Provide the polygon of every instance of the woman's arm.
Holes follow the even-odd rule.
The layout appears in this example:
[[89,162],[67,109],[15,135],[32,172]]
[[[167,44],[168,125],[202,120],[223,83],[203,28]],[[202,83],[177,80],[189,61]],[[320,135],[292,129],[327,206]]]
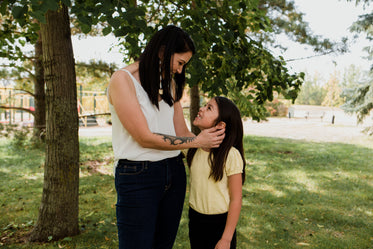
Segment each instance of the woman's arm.
[[235,174],[228,177],[228,184],[230,196],[230,201],[227,219],[225,228],[223,234],[221,238],[215,247],[215,249],[229,249],[231,241],[239,219],[242,203],[242,174]]
[[[164,150],[173,150],[190,148],[195,147],[218,147],[224,138],[224,129],[212,128],[202,133],[198,137],[192,136],[171,136],[164,134],[159,134],[153,133],[149,130],[146,119],[142,111],[136,96],[136,91],[131,78],[126,72],[121,71],[117,71],[112,76],[109,87],[109,100],[114,107],[119,118],[123,126],[140,145],[145,148],[150,148]],[[172,123],[174,120],[170,120]]]
[[176,102],[174,105],[174,124],[176,135],[176,136],[189,137],[193,137],[196,135],[192,133],[187,126],[185,121],[182,107],[180,102]]

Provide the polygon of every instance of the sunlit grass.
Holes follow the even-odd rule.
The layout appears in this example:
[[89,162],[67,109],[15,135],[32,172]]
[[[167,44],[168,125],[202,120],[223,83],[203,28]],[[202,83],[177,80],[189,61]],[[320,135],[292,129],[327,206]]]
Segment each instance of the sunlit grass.
[[[243,204],[241,216],[237,229],[239,249],[292,248],[322,248],[349,249],[372,248],[373,242],[373,149],[368,146],[345,144],[308,142],[296,140],[247,136],[245,140],[245,152],[247,160],[247,176],[243,191]],[[0,243],[7,248],[117,248],[118,244],[115,221],[115,195],[112,152],[110,138],[85,138],[80,141],[81,158],[80,189],[80,220],[81,234],[61,241],[44,244],[26,244],[21,240],[32,228],[37,218],[41,198],[44,165],[43,150],[29,148],[23,151],[16,151],[10,148],[8,140],[0,140]],[[190,248],[188,238],[188,191],[183,214],[174,248],[186,249]]]

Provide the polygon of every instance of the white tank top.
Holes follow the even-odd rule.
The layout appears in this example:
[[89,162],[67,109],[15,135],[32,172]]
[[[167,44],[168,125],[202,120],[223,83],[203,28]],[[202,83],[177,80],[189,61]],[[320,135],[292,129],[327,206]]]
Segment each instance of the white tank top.
[[[124,128],[119,119],[113,105],[108,101],[112,119],[112,143],[114,154],[114,166],[116,166],[119,159],[125,159],[137,161],[156,161],[176,156],[180,154],[180,150],[171,150],[169,151],[144,148],[134,140],[125,128]],[[162,100],[159,103],[159,111],[156,106],[152,104],[147,94],[141,85],[130,72],[124,69],[121,69],[129,74],[132,80],[136,90],[136,95],[141,107],[141,109],[147,121],[148,126],[151,132],[172,135],[176,135],[173,120],[174,110],[174,106],[170,106]]]

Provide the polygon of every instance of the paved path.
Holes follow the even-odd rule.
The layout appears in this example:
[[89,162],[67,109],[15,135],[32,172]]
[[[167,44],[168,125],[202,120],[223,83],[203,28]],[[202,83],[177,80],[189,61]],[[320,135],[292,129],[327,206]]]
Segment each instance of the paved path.
[[104,126],[100,126],[84,127],[80,127],[79,130],[79,136],[86,137],[97,137],[102,136],[107,137],[105,136],[111,137],[112,135],[112,131],[111,126],[106,125]]
[[330,124],[331,122],[322,121],[318,119],[299,119],[277,118],[269,118],[267,122],[262,122],[258,123],[253,121],[248,121],[244,122],[244,130],[245,134],[248,134],[262,136],[287,138],[292,139],[300,139],[309,141],[324,142],[337,142],[359,144],[364,144],[369,141],[373,144],[373,137],[370,137],[361,132],[366,126],[360,125]]
[[[269,118],[268,121],[259,122],[248,120],[244,122],[244,130],[245,134],[261,136],[286,138],[293,139],[300,139],[309,141],[324,142],[338,142],[355,144],[359,144],[373,148],[373,136],[368,136],[361,132],[366,125],[358,125],[350,120],[347,122],[337,122],[334,124],[325,120],[315,119],[295,118],[290,119],[288,118]],[[80,127],[79,132],[79,136],[111,136],[111,126],[97,126],[93,127]]]

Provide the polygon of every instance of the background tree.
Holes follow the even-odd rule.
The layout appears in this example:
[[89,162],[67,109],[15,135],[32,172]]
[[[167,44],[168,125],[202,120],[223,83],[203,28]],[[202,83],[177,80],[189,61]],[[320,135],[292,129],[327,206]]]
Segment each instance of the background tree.
[[[255,97],[252,102],[253,110],[260,107],[267,99],[272,100],[274,91],[282,92],[286,97],[295,99],[304,75],[290,74],[287,70],[283,59],[274,57],[262,44],[248,34],[262,30],[269,30],[268,21],[264,11],[258,10],[258,1],[196,1],[176,3],[171,1],[146,1],[124,4],[118,7],[109,2],[97,3],[92,1],[76,2],[72,9],[72,13],[80,9],[85,9],[84,18],[77,12],[77,19],[84,32],[90,32],[90,26],[99,23],[103,24],[103,35],[113,32],[115,36],[121,37],[121,43],[126,53],[126,62],[130,62],[138,57],[147,41],[159,27],[172,23],[180,26],[188,32],[196,42],[198,52],[191,62],[192,66],[188,70],[190,77],[188,81],[192,89],[196,86],[201,87],[202,92],[212,95],[227,94],[229,90],[226,86],[225,81],[232,78],[238,91],[252,86]],[[192,113],[197,113],[199,104],[198,98],[194,98],[198,104],[190,104],[197,109]],[[248,113],[253,118],[259,120],[258,112]],[[106,14],[101,16],[101,11]]]
[[[292,1],[196,1],[176,3],[168,1],[163,1],[158,4],[150,1],[146,3],[137,4],[137,8],[147,10],[146,22],[155,24],[155,30],[159,25],[171,23],[178,24],[189,33],[197,44],[198,53],[191,61],[192,66],[187,69],[191,76],[188,82],[193,90],[190,113],[192,119],[198,111],[199,99],[195,97],[201,90],[202,94],[213,95],[236,93],[231,95],[238,104],[244,115],[259,120],[264,117],[263,103],[268,100],[272,102],[274,90],[280,93],[286,98],[295,99],[304,74],[291,74],[287,71],[285,62],[282,57],[275,58],[264,45],[275,41],[268,35],[282,31],[290,36],[295,37],[296,41],[314,46],[316,52],[337,51],[336,44],[312,35],[307,25],[302,19],[302,14],[297,14]],[[123,35],[123,46],[132,48],[127,53],[128,61],[137,57],[141,49],[132,49],[145,45],[139,42],[138,36],[131,34],[127,34],[128,27],[118,24],[118,28],[114,31],[116,35]],[[145,34],[140,34],[143,42],[149,37]],[[194,90],[197,85],[200,89]],[[136,20],[140,23],[144,20]]]
[[[358,82],[353,88],[348,88],[344,89],[342,95],[346,100],[345,104],[340,107],[348,113],[357,113],[357,118],[359,123],[363,122],[366,117],[370,115],[371,111],[373,108],[373,75],[371,72],[370,75],[363,81]],[[370,129],[370,134],[373,134],[373,125]]]
[[[373,72],[372,71],[368,72],[364,72],[360,73],[359,77],[354,77],[354,81],[347,85],[343,90],[341,96],[344,98],[345,102],[341,107],[344,111],[351,114],[356,113],[357,115],[357,119],[358,123],[362,123],[366,118],[368,116],[372,113],[373,107]],[[373,125],[367,128],[366,127],[366,132],[371,135],[373,135]]]
[[[20,72],[17,68],[9,69],[3,69],[1,74],[1,78],[9,84],[2,86],[4,87],[11,87],[17,93],[28,95],[34,98],[34,83],[36,79],[33,69],[34,67],[30,61],[23,61],[21,67],[22,65],[22,69]],[[36,113],[30,103],[30,109],[23,106],[18,106],[14,105],[14,99],[9,96],[9,98],[3,99],[1,100],[0,108],[6,110],[18,110],[24,112],[34,115]],[[38,130],[34,128],[34,136],[39,138],[39,137],[43,139],[42,133],[36,132]],[[39,132],[43,129],[38,129]],[[13,96],[18,96],[13,94]]]
[[117,66],[113,64],[109,64],[105,62],[101,61],[96,61],[92,60],[87,63],[85,62],[77,62],[76,67],[77,83],[83,86],[83,89],[89,91],[101,91],[106,88],[109,82],[111,75],[117,70]]
[[296,104],[307,105],[321,105],[326,95],[326,90],[323,86],[322,84],[323,80],[321,79],[319,74],[315,74],[313,77],[308,75],[307,76],[305,81],[297,98],[295,102]]
[[[22,87],[18,84],[17,88],[24,90],[34,97],[34,102],[35,106],[34,110],[26,109],[19,107],[13,107],[16,109],[26,111],[34,115],[34,125],[33,134],[35,138],[44,140],[45,120],[45,105],[44,76],[42,64],[42,43],[39,30],[39,23],[34,17],[28,16],[22,16],[27,6],[23,6],[19,5],[12,9],[6,7],[7,1],[3,1],[0,5],[0,31],[0,57],[6,59],[8,66],[4,63],[2,66],[7,68],[11,75],[17,78],[19,83],[22,77],[29,80],[26,84],[22,84]],[[25,52],[23,48],[28,44],[34,44],[34,54]],[[10,109],[11,107],[2,105],[2,109]],[[19,20],[16,23],[15,19]]]
[[[317,55],[324,55],[332,53],[343,53],[347,51],[347,38],[344,38],[340,41],[332,41],[313,33],[308,24],[303,19],[304,14],[298,11],[293,0],[276,0],[272,1],[264,0],[259,0],[259,9],[265,11],[265,14],[270,23],[271,29],[269,32],[261,32],[256,34],[262,42],[263,41],[269,48],[278,48],[283,51],[287,49],[287,47],[278,43],[278,35],[285,35],[291,40],[299,44],[309,45]],[[294,60],[301,59],[303,58],[297,58]]]
[[43,56],[43,67],[46,85],[47,124],[46,129],[46,153],[44,181],[44,187],[38,220],[30,237],[30,241],[46,241],[50,239],[57,239],[79,233],[78,217],[79,158],[78,127],[77,100],[75,74],[68,10],[65,3],[71,4],[67,1],[42,1],[38,2],[32,1],[3,1],[0,6],[2,13],[11,13],[21,27],[26,26],[28,20],[33,18],[41,20],[41,36]]
[[43,45],[43,62],[45,73],[47,109],[46,154],[44,184],[42,199],[38,219],[30,238],[31,241],[47,241],[51,236],[53,240],[79,234],[78,214],[79,170],[78,114],[77,111],[77,100],[75,72],[68,9],[65,4],[58,5],[55,1],[55,5],[50,7],[52,10],[47,11],[45,15],[45,23],[41,23],[41,30]]
[[[353,23],[351,27],[350,26],[350,31],[359,34],[363,33],[364,34],[366,39],[371,42],[373,41],[373,12],[362,15],[360,15],[357,21]],[[373,58],[373,45],[370,45],[362,49],[368,53],[367,59],[372,60]],[[356,0],[356,5],[363,3],[366,6],[370,5],[373,1],[371,0]],[[373,69],[373,64],[371,67],[371,72]],[[350,1],[352,0],[347,0]]]
[[324,88],[326,89],[326,95],[322,103],[323,106],[336,107],[338,107],[343,104],[343,100],[341,96],[342,90],[340,86],[340,82],[338,74],[338,72],[334,71],[334,73],[330,75],[329,81],[325,84]]
[[[346,99],[346,103],[342,107],[346,112],[353,113],[357,113],[358,122],[362,122],[371,112],[373,109],[373,79],[372,75],[373,71],[373,64],[367,77],[361,81],[358,82],[357,86],[350,88],[344,89],[343,95]],[[351,26],[350,31],[359,34],[365,34],[367,40],[371,42],[373,41],[373,12],[362,15],[358,17],[358,20]],[[373,44],[364,48],[368,55],[367,58],[371,61],[373,58]],[[362,3],[368,5],[373,2],[370,0],[355,0],[356,4]],[[370,128],[370,131],[373,131],[373,124]]]
[[352,88],[357,85],[357,83],[363,79],[363,78],[367,77],[366,73],[362,70],[362,68],[352,64],[349,67],[345,68],[342,79],[341,84],[340,84],[342,89],[351,88]]
[[[281,57],[275,58],[262,44],[275,44],[275,34],[285,33],[300,43],[311,44],[317,52],[327,51],[328,53],[336,50],[335,45],[328,40],[313,36],[306,23],[302,20],[303,14],[297,12],[292,1],[191,1],[177,4],[171,1],[144,1],[140,3],[125,3],[121,6],[109,1],[101,2],[91,1],[75,2],[72,7],[73,23],[86,33],[101,29],[104,35],[112,32],[118,37],[122,37],[122,46],[127,55],[126,62],[133,61],[140,53],[146,41],[160,26],[172,23],[178,24],[191,33],[201,51],[200,55],[191,62],[200,69],[190,68],[191,79],[189,82],[192,88],[199,85],[203,87],[202,93],[208,92],[212,94],[225,94],[229,91],[225,86],[224,80],[234,75],[237,91],[247,89],[254,91],[250,85],[256,85],[258,94],[252,101],[236,101],[242,104],[241,108],[248,111],[243,114],[259,121],[262,117],[262,101],[272,100],[273,91],[286,91],[290,90],[290,94],[285,93],[285,98],[295,98],[296,92],[297,79],[302,80],[302,74],[295,74],[291,75],[287,72],[284,61]],[[199,101],[195,97],[191,105],[194,109],[193,113],[198,113]],[[252,51],[250,55],[253,59],[247,60],[248,56],[241,58],[238,54],[246,51]],[[245,72],[246,68],[258,68],[255,72]],[[276,75],[281,78],[271,77],[271,72]],[[92,26],[100,27],[92,30]],[[270,83],[260,83],[264,80]],[[209,70],[200,70],[205,67]],[[233,11],[225,11],[229,8]],[[103,11],[106,15],[100,15]]]

